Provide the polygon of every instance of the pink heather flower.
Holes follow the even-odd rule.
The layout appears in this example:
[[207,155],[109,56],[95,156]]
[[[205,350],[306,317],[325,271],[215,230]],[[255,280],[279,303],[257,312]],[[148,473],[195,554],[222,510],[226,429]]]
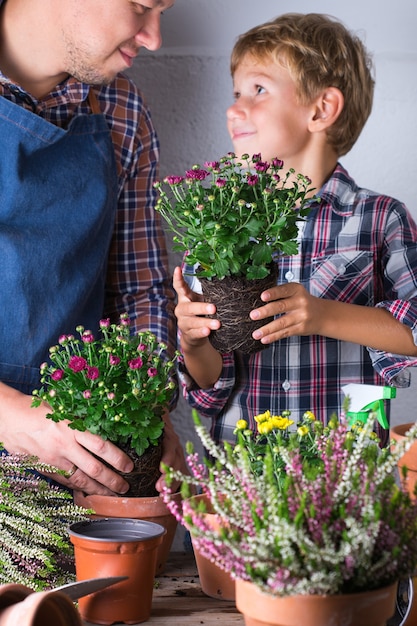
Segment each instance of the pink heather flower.
[[120,362],[121,358],[116,355],[110,354],[109,357],[109,362],[111,366],[117,366]]
[[182,176],[167,176],[164,180],[164,182],[168,183],[170,185],[177,185],[181,184],[184,180],[184,177]]
[[272,161],[272,167],[276,168],[277,169],[282,169],[284,164],[284,161],[280,159],[276,158],[275,157]]
[[259,176],[256,174],[248,174],[247,177],[247,183],[251,186],[255,186],[259,181]]
[[186,178],[188,179],[200,181],[204,180],[209,174],[207,171],[200,168],[196,168],[196,169],[187,170],[186,173]]
[[71,356],[68,363],[68,367],[75,372],[80,372],[86,368],[88,364],[85,358],[77,356]]
[[107,398],[110,400],[114,400],[115,398],[116,397],[114,392],[110,392],[107,394]]
[[99,378],[100,374],[99,369],[96,367],[88,366],[87,369],[87,378],[91,380],[95,380]]
[[154,367],[149,367],[147,371],[149,377],[153,377],[157,375],[157,369]]
[[256,163],[261,160],[261,153],[256,153],[258,154],[253,154],[252,158],[252,162],[255,163]]
[[139,352],[142,352],[146,350],[146,345],[141,343],[140,343],[137,348],[138,353]]
[[227,182],[225,179],[218,178],[215,183],[218,188],[222,188],[226,186]]
[[110,325],[110,318],[108,318],[100,320],[99,324],[100,328],[108,328]]
[[128,316],[127,315],[125,316],[121,316],[120,320],[120,324],[123,326],[130,326],[130,320]]
[[84,390],[82,394],[85,399],[90,399],[92,394],[90,389]]
[[67,341],[67,337],[64,333],[64,335],[60,335],[58,341],[58,343],[62,345],[63,344]]
[[94,337],[91,331],[87,330],[82,334],[81,340],[82,339],[83,342],[89,344],[94,342]]
[[217,169],[220,167],[220,163],[217,161],[206,161],[204,164],[205,167],[218,170]]
[[128,362],[129,368],[133,370],[135,369],[139,369],[142,367],[143,363],[142,359],[139,357],[134,359],[133,359]]
[[51,375],[52,380],[57,381],[62,380],[62,379],[64,376],[64,371],[61,369],[57,369],[53,371]]

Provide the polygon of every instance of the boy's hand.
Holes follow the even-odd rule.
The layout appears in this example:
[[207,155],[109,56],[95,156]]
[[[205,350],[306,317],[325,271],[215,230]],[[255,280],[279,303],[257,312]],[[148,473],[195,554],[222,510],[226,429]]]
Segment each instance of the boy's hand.
[[262,344],[268,344],[292,336],[305,336],[319,333],[321,317],[323,313],[320,299],[313,296],[300,284],[295,282],[274,287],[262,293],[260,298],[267,304],[250,312],[250,317],[254,320],[259,320],[274,316],[280,316],[268,324],[253,332],[253,338],[260,340]]
[[175,314],[178,321],[178,328],[181,333],[181,342],[182,346],[199,346],[205,343],[211,330],[217,330],[220,326],[220,321],[206,317],[204,316],[216,313],[216,307],[212,304],[204,302],[201,296],[190,289],[183,277],[180,267],[176,267],[174,271],[173,280],[173,285],[178,297],[178,303],[175,309]]

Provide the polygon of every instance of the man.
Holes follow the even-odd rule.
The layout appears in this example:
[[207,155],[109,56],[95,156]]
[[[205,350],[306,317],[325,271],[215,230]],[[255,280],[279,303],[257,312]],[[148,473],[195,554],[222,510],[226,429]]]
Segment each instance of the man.
[[[65,422],[57,424],[45,418],[49,406],[31,408],[31,392],[39,383],[39,365],[47,359],[49,346],[55,344],[60,334],[73,332],[78,324],[94,329],[102,316],[117,321],[120,313],[127,310],[134,329],[150,329],[172,348],[174,343],[173,296],[166,273],[167,259],[163,233],[153,208],[154,196],[153,186],[158,160],[158,143],[147,108],[138,89],[121,72],[130,67],[142,46],[153,51],[161,46],[160,21],[162,12],[173,5],[173,0],[61,0],[0,0],[0,129],[2,140],[0,160],[0,243],[2,255],[2,300],[0,310],[0,440],[8,451],[32,454],[68,473],[66,477],[52,475],[65,485],[91,493],[125,492],[129,485],[102,461],[121,471],[131,471],[132,463],[118,448],[94,435],[70,430]],[[182,463],[182,449],[167,416],[163,459],[168,465]]]

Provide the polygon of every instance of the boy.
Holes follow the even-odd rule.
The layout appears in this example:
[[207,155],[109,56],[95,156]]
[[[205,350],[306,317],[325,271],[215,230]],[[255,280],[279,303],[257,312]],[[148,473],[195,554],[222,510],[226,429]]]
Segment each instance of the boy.
[[312,410],[318,419],[326,422],[332,413],[340,413],[345,399],[341,387],[347,383],[388,384],[400,387],[410,385],[406,368],[417,365],[417,227],[404,206],[396,200],[358,187],[338,161],[355,143],[371,111],[374,85],[370,60],[362,42],[336,20],[320,14],[287,14],[247,32],[238,39],[231,57],[235,102],[227,111],[228,129],[237,155],[261,153],[263,161],[277,156],[284,160],[284,167],[309,176],[321,202],[315,202],[306,221],[300,228],[300,250],[297,256],[280,258],[278,286],[261,294],[265,305],[251,312],[252,319],[264,319],[271,315],[279,316],[252,335],[268,348],[250,356],[239,353],[218,354],[207,339],[220,322],[203,317],[215,311],[214,305],[204,302],[184,280],[179,267],[174,271],[174,286],[178,295],[177,315],[183,361],[182,378],[189,404],[211,420],[214,439],[234,441],[235,422],[242,417],[253,427],[253,416],[269,409],[274,413],[290,410],[292,419],[298,420],[306,410]]

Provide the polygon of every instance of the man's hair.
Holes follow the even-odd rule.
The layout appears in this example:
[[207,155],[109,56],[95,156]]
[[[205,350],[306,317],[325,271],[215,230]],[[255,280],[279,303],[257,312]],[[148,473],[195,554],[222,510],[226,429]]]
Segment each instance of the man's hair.
[[344,108],[335,123],[327,129],[328,140],[339,156],[346,154],[353,146],[360,134],[372,110],[374,86],[372,60],[363,43],[358,37],[346,29],[344,25],[330,16],[313,13],[308,14],[288,13],[266,23],[253,28],[240,36],[233,49],[231,57],[231,70],[232,76],[246,55],[252,56],[255,60],[263,62],[276,62],[287,69],[295,83],[297,95],[300,104],[310,104],[326,87],[337,87],[344,95]]

